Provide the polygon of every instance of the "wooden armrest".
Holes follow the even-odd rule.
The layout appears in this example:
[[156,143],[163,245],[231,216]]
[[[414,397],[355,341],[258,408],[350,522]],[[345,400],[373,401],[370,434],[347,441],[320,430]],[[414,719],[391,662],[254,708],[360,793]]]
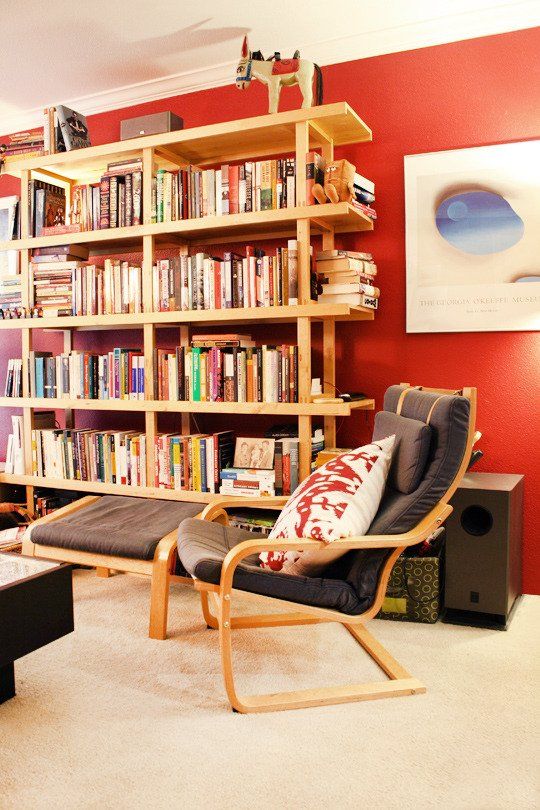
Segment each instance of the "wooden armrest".
[[225,558],[222,568],[220,590],[221,594],[230,593],[234,572],[239,563],[247,557],[265,551],[288,550],[307,551],[341,548],[345,550],[381,548],[405,548],[423,541],[444,522],[454,509],[448,504],[438,504],[422,520],[418,525],[406,533],[398,535],[372,535],[352,537],[336,540],[329,544],[323,542],[305,538],[279,539],[272,540],[259,538],[244,541],[231,549]]
[[202,520],[212,521],[228,509],[235,508],[246,508],[278,510],[279,512],[285,505],[290,496],[279,496],[256,498],[251,498],[235,497],[220,495],[213,499],[211,503],[203,510],[200,516]]

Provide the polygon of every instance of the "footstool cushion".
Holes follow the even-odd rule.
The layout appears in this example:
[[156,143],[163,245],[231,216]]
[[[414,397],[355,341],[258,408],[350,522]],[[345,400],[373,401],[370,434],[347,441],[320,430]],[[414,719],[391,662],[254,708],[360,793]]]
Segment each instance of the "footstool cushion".
[[48,524],[37,524],[32,531],[32,542],[41,545],[133,559],[152,560],[157,544],[166,535],[177,528],[183,519],[200,514],[202,504],[118,496],[104,496],[88,506]]

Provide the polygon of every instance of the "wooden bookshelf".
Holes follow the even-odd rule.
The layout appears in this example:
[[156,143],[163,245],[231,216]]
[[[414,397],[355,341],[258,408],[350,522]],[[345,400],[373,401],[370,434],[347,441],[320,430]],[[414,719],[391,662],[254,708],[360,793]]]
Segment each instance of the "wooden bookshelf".
[[[306,204],[305,156],[310,149],[320,149],[326,160],[333,160],[334,147],[371,140],[371,130],[345,102],[256,117],[134,139],[61,154],[25,158],[9,163],[6,171],[21,178],[21,239],[0,244],[0,250],[15,249],[20,251],[23,295],[22,305],[29,308],[31,291],[30,265],[32,248],[85,243],[101,254],[138,250],[142,253],[143,313],[135,314],[1,320],[0,328],[21,331],[23,368],[23,397],[15,398],[0,397],[0,407],[23,409],[25,475],[0,474],[0,482],[26,486],[28,504],[32,504],[34,486],[207,503],[214,495],[190,491],[116,485],[72,480],[53,480],[32,475],[32,433],[35,409],[65,410],[67,427],[73,427],[74,412],[78,410],[144,412],[147,443],[147,480],[154,481],[154,443],[159,413],[180,413],[181,433],[191,433],[191,413],[292,416],[298,418],[300,480],[310,472],[312,418],[323,417],[327,446],[336,446],[336,417],[350,416],[354,411],[374,409],[374,400],[367,399],[350,403],[311,403],[311,354],[313,322],[322,322],[324,392],[333,396],[335,379],[335,323],[347,320],[369,321],[374,317],[373,309],[311,302],[309,249],[312,235],[321,236],[323,249],[333,249],[335,234],[371,231],[374,223],[354,206],[344,203],[310,206]],[[298,403],[234,403],[125,400],[38,399],[29,396],[29,357],[36,329],[62,332],[64,353],[71,350],[74,330],[142,329],[145,361],[145,391],[153,391],[154,359],[158,328],[178,327],[179,344],[188,346],[194,325],[295,323],[299,350]],[[186,253],[198,246],[293,236],[298,242],[298,306],[168,312],[152,312],[152,269],[156,249],[171,245]],[[159,223],[151,223],[151,182],[157,168],[174,169],[190,164],[205,166],[294,153],[296,160],[296,207]],[[135,226],[34,238],[28,232],[29,182],[33,177],[72,185],[96,181],[108,163],[135,157],[143,158],[143,224]]]

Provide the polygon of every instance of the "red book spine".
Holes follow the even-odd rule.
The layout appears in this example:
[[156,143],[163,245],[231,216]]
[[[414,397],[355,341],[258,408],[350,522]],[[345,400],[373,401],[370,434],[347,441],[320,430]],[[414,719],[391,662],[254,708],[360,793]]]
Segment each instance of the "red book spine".
[[290,452],[288,448],[285,453],[285,446],[282,458],[283,476],[283,495],[290,495],[291,493],[290,457]]
[[234,214],[239,213],[239,165],[231,165],[229,168],[229,213]]

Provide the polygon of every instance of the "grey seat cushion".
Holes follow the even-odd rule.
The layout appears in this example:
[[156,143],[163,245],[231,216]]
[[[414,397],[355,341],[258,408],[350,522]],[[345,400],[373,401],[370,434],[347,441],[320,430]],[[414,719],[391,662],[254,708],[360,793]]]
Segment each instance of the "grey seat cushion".
[[201,513],[201,504],[117,496],[103,496],[98,501],[69,515],[47,524],[35,526],[32,530],[32,540],[37,544],[94,553],[136,559],[149,560],[153,558],[157,544],[165,535],[176,529],[183,519]]
[[[361,600],[352,584],[341,578],[333,578],[332,566],[327,569],[327,576],[310,578],[265,571],[259,567],[256,555],[243,561],[236,569],[233,582],[235,588],[297,603],[335,610],[351,615],[358,615],[368,608],[371,600],[369,596]],[[245,540],[254,540],[252,533],[214,523],[193,519],[186,519],[180,524],[178,536],[178,550],[180,561],[189,574],[205,582],[219,584],[223,562],[229,550]]]

